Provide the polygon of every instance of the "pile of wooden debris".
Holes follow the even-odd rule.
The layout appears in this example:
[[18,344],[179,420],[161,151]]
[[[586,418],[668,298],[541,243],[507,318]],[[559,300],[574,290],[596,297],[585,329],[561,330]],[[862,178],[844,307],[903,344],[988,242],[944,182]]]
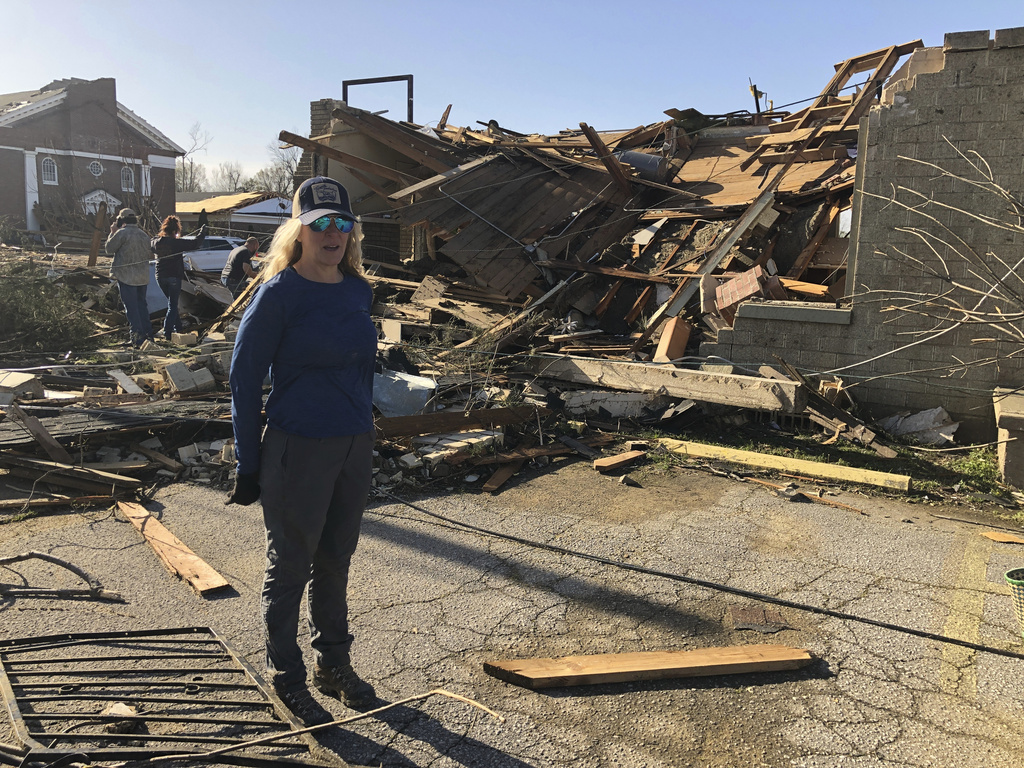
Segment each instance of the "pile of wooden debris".
[[[836,303],[844,298],[849,209],[854,182],[857,126],[900,58],[921,45],[919,40],[844,61],[821,94],[800,112],[704,116],[694,110],[669,110],[670,120],[622,132],[596,132],[587,125],[554,136],[522,135],[492,123],[482,132],[440,124],[430,129],[341,106],[334,111],[335,127],[386,146],[400,160],[400,171],[334,148],[329,135],[314,140],[282,132],[282,139],[344,166],[386,202],[395,218],[418,234],[424,253],[400,263],[369,262],[384,353],[374,398],[380,412],[376,487],[469,473],[494,491],[525,463],[569,452],[591,453],[612,441],[623,423],[676,430],[720,407],[805,415],[835,439],[847,439],[892,456],[874,432],[850,413],[852,404],[839,381],[810,382],[789,366],[736,373],[733,366],[699,359],[697,344],[731,324],[740,303],[761,299]],[[182,298],[192,333],[139,351],[108,350],[104,363],[85,365],[66,360],[9,372],[0,387],[8,419],[0,425],[0,463],[10,476],[32,481],[10,506],[56,503],[73,495],[95,500],[142,493],[149,484],[176,477],[225,484],[233,468],[227,382],[234,330],[251,291],[233,301],[214,276],[193,273]],[[123,320],[113,307],[111,281],[95,268],[58,268],[53,270],[84,292],[99,334],[123,332]],[[847,87],[854,74],[869,73],[860,85]],[[611,461],[614,469],[636,458]]]

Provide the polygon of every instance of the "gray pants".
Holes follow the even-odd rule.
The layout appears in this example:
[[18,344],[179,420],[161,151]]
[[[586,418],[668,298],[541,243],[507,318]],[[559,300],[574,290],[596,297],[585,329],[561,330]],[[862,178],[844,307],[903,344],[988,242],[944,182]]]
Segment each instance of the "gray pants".
[[299,437],[268,428],[263,436],[260,484],[267,543],[267,562],[262,598],[268,673],[274,685],[285,690],[305,683],[306,670],[297,640],[300,602],[308,582],[308,620],[316,664],[333,667],[349,663],[349,651],[353,638],[348,628],[346,591],[350,561],[357,545],[361,520],[370,487],[374,433],[323,439]]

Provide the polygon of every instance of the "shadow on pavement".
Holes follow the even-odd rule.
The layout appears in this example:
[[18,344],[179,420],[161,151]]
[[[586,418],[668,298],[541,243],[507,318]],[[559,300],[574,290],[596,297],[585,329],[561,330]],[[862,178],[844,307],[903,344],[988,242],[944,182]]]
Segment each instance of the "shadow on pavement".
[[[373,720],[363,721],[361,725],[354,723],[341,728],[374,728],[378,733],[386,727],[393,732],[373,738],[348,730],[333,729],[317,737],[319,743],[353,765],[386,766],[398,768],[416,768],[419,764],[386,743],[400,738],[403,742],[402,748],[406,753],[430,749],[454,764],[474,768],[485,765],[489,768],[528,768],[529,764],[513,756],[501,752],[487,744],[452,731],[424,712],[410,706],[400,706],[377,715]],[[410,749],[410,742],[419,742],[426,746],[422,750]],[[380,700],[380,706],[387,704],[387,700]],[[481,712],[479,717],[490,717]]]
[[[635,620],[658,624],[673,631],[688,635],[718,633],[722,631],[721,622],[709,621],[700,616],[682,611],[633,592],[602,586],[585,577],[569,576],[554,570],[526,564],[491,554],[486,548],[463,545],[422,531],[411,532],[380,518],[364,518],[360,535],[386,540],[397,546],[419,550],[426,554],[450,560],[491,575],[504,577],[512,581],[559,594],[578,603],[583,603],[606,612],[615,612]],[[562,558],[567,556],[551,553],[551,557]],[[584,562],[573,558],[574,563]]]

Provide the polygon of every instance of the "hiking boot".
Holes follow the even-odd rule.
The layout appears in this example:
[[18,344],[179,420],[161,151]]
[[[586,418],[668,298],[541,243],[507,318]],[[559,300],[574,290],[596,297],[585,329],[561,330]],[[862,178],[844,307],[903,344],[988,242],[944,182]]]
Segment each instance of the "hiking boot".
[[324,694],[341,700],[347,707],[355,709],[364,707],[377,701],[375,691],[372,685],[364,681],[359,677],[350,664],[341,666],[329,667],[316,666],[314,671],[313,682],[316,688]]
[[303,685],[296,688],[282,690],[275,687],[275,693],[289,711],[305,726],[310,726],[323,724],[333,721],[334,717],[314,699],[308,689]]

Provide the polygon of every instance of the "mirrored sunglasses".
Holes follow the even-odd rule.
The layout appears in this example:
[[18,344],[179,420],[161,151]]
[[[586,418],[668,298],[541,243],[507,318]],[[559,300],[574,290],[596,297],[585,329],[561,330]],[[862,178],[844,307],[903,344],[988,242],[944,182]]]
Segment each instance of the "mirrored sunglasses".
[[350,233],[353,229],[356,222],[352,219],[347,217],[337,216],[323,216],[312,221],[308,226],[315,232],[320,233],[326,231],[329,227],[332,220],[334,221],[337,228],[341,233]]

